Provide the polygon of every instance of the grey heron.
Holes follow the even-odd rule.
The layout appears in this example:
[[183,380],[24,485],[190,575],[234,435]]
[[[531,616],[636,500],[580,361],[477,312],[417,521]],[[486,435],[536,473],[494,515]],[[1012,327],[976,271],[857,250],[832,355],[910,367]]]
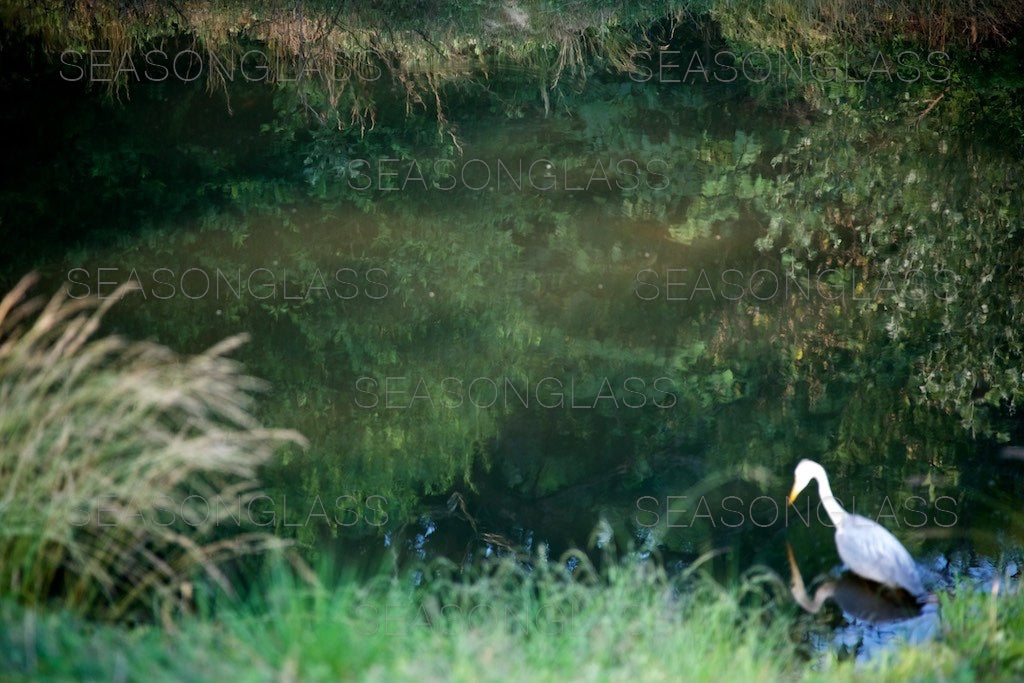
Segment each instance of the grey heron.
[[824,507],[835,528],[835,541],[839,556],[852,572],[862,577],[884,585],[901,588],[919,599],[924,597],[925,591],[915,564],[909,553],[893,534],[876,522],[859,515],[847,513],[833,496],[826,472],[819,463],[803,458],[797,465],[793,487],[789,496],[789,504],[793,503],[804,488],[813,480],[817,480],[819,493]]

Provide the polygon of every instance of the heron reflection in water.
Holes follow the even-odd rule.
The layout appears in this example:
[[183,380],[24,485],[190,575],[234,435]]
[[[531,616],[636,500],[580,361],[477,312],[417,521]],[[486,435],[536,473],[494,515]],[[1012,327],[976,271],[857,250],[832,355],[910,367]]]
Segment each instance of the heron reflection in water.
[[821,465],[805,458],[799,462],[795,470],[794,484],[789,497],[789,504],[793,503],[804,488],[813,480],[817,481],[820,498],[835,528],[835,541],[839,556],[852,573],[884,586],[902,589],[921,601],[925,601],[925,592],[916,565],[906,548],[886,529],[876,522],[859,515],[847,513],[833,496],[826,472]]
[[795,601],[807,612],[817,615],[827,599],[832,599],[846,614],[873,623],[880,623],[906,620],[920,615],[923,607],[916,598],[902,589],[890,588],[847,572],[836,580],[824,582],[815,591],[812,598],[808,593],[791,547],[788,543],[786,547],[791,573],[791,593]]
[[893,643],[902,641],[921,643],[932,639],[940,632],[938,607],[935,601],[930,599],[924,604],[901,588],[888,587],[845,571],[838,579],[823,582],[814,592],[813,597],[808,594],[791,547],[786,544],[791,573],[791,593],[796,602],[809,613],[817,614],[829,598],[836,603],[848,621],[833,623],[832,646],[848,654],[852,653],[857,661],[864,662],[889,649]]

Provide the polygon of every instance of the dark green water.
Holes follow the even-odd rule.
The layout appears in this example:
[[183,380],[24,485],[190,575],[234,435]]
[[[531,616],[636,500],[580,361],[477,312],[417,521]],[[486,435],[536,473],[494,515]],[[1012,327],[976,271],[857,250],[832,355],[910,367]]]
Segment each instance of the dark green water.
[[267,424],[297,428],[311,440],[309,450],[287,452],[263,473],[268,497],[241,512],[241,525],[295,537],[311,558],[327,556],[354,567],[441,557],[466,563],[495,554],[558,558],[568,550],[653,556],[678,569],[702,560],[727,579],[764,565],[787,577],[786,542],[792,544],[806,579],[839,567],[830,529],[815,490],[786,505],[794,465],[803,457],[821,461],[844,505],[889,527],[911,551],[931,585],[940,587],[960,572],[991,579],[1024,538],[1022,436],[1015,405],[1021,393],[1021,162],[1017,147],[999,143],[998,121],[972,119],[954,97],[918,122],[919,113],[942,89],[934,83],[843,83],[811,92],[791,84],[676,84],[603,74],[551,93],[556,106],[546,115],[531,72],[498,70],[487,88],[451,89],[442,126],[428,107],[406,113],[395,92],[382,91],[375,125],[364,133],[313,125],[286,86],[233,84],[230,107],[195,84],[146,84],[120,104],[49,76],[33,86],[6,84],[18,97],[3,126],[33,144],[4,163],[5,286],[35,267],[50,288],[66,285],[73,296],[109,295],[119,281],[142,284],[109,314],[107,329],[194,353],[233,333],[252,335],[239,359],[272,386],[259,400]]

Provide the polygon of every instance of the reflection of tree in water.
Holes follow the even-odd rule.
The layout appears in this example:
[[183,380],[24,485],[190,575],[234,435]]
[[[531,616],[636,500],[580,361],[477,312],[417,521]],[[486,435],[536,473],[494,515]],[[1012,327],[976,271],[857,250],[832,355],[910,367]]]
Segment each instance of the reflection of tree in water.
[[[842,477],[883,476],[888,497],[956,495],[962,505],[990,474],[963,430],[1006,438],[1016,426],[1005,418],[1022,399],[1020,160],[971,136],[981,128],[966,86],[957,86],[914,127],[907,126],[936,95],[925,83],[839,92],[839,85],[785,92],[738,83],[721,89],[663,88],[605,74],[579,89],[560,88],[546,117],[536,97],[537,73],[528,69],[495,73],[478,98],[451,89],[444,114],[460,129],[463,158],[550,158],[572,178],[587,177],[596,159],[657,158],[674,162],[668,188],[596,193],[356,192],[346,184],[344,160],[398,157],[427,169],[435,159],[461,159],[452,139],[438,136],[435,107],[397,108],[373,128],[313,126],[293,86],[237,112],[267,145],[231,143],[235,131],[190,96],[164,98],[142,88],[129,110],[101,108],[83,97],[69,123],[52,127],[80,144],[79,163],[56,177],[32,176],[10,192],[76,216],[65,237],[107,224],[118,240],[98,240],[73,257],[164,267],[167,254],[228,270],[280,259],[280,268],[306,275],[327,257],[362,269],[384,266],[390,293],[386,300],[295,306],[268,301],[230,302],[219,319],[199,301],[135,307],[122,327],[179,346],[198,345],[216,320],[264,332],[245,359],[276,386],[262,404],[272,422],[300,427],[314,443],[308,452],[287,454],[268,474],[269,483],[294,497],[363,492],[395,500],[395,519],[416,519],[419,505],[463,487],[493,492],[494,533],[548,524],[533,512],[552,500],[591,528],[610,484],[632,494],[646,484],[689,485],[731,467],[786,472],[798,458],[827,454]],[[680,405],[673,411],[483,411],[430,406],[391,411],[355,409],[350,402],[354,381],[361,376],[425,378],[432,385],[453,374],[464,378],[513,376],[520,385],[548,376],[673,378]],[[679,268],[834,270],[845,299],[837,303],[820,296],[751,300],[641,301],[634,290],[637,271]],[[955,300],[939,299],[936,291],[850,291],[851,275],[873,284],[882,272],[932,271],[940,266],[958,275]],[[373,93],[390,101],[443,88],[436,80],[422,90]],[[99,117],[111,117],[117,144],[92,130]],[[140,112],[156,117],[161,135],[136,124]],[[62,221],[40,209],[30,228]],[[1021,480],[1000,470],[999,482],[1018,492]],[[682,473],[671,466],[680,457],[700,461]],[[509,111],[526,111],[521,125],[510,122]],[[730,537],[719,529],[697,544]],[[545,54],[547,67],[557,66],[558,50]]]

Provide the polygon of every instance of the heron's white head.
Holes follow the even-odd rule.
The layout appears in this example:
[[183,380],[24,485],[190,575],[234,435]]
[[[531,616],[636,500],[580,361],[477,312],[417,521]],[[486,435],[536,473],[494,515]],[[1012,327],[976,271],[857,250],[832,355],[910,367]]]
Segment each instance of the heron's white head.
[[811,480],[819,477],[827,481],[826,475],[823,467],[818,463],[808,459],[802,459],[795,468],[794,477],[794,483],[789,496],[789,504],[792,504],[805,487],[809,484]]

